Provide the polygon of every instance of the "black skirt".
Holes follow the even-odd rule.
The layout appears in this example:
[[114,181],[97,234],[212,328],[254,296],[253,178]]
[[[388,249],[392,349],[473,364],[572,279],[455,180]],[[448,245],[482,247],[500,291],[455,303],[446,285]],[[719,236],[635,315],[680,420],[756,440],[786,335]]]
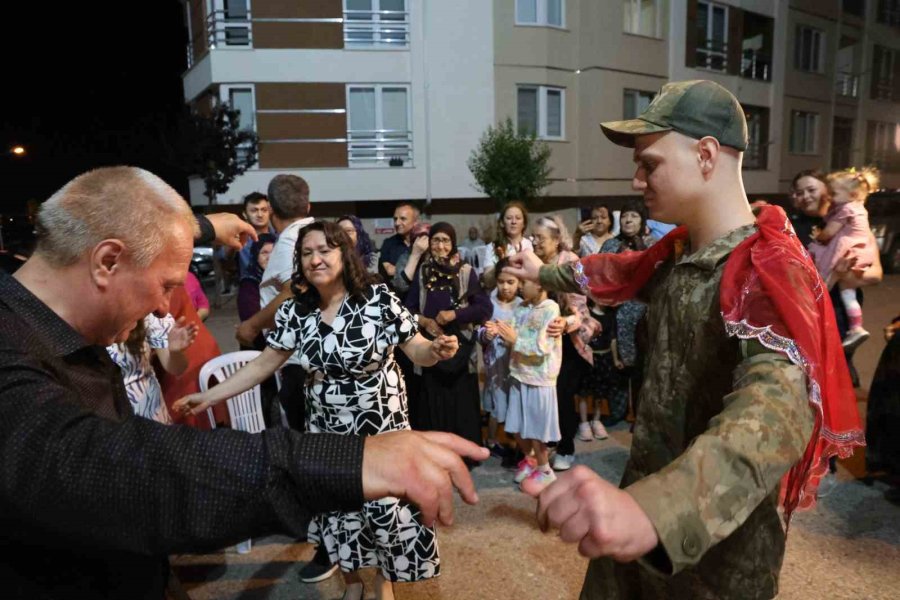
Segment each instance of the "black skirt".
[[422,368],[417,397],[409,397],[410,411],[410,424],[414,430],[430,431],[429,430],[450,432],[481,445],[481,411],[477,375],[465,369],[460,372],[448,373],[434,367]]
[[869,472],[886,471],[895,475],[900,475],[900,332],[888,342],[881,356],[870,389],[867,407],[866,430],[866,467]]

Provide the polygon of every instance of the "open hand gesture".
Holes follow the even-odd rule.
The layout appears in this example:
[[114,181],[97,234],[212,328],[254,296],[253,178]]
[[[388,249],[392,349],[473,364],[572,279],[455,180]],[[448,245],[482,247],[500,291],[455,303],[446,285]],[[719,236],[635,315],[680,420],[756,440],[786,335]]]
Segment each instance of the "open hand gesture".
[[199,330],[199,326],[194,323],[187,323],[187,318],[182,316],[177,321],[175,325],[168,333],[168,350],[176,352],[180,352],[190,347],[195,340]]

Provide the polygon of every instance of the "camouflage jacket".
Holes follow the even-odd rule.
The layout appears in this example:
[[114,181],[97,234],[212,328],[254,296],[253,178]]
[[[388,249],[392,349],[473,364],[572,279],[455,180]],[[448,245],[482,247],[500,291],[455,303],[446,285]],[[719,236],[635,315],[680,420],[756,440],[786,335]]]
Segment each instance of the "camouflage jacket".
[[[581,595],[582,599],[770,599],[778,594],[778,577],[784,555],[785,533],[776,507],[781,476],[801,457],[813,429],[813,415],[807,401],[805,375],[783,355],[754,342],[727,337],[719,304],[719,286],[728,254],[754,230],[752,225],[736,229],[696,252],[675,258],[660,267],[641,294],[649,300],[650,344],[630,456],[621,486],[635,498],[654,524],[660,539],[659,547],[638,561],[622,565],[605,558],[591,561]],[[540,280],[546,289],[578,289],[571,267],[542,267]]]

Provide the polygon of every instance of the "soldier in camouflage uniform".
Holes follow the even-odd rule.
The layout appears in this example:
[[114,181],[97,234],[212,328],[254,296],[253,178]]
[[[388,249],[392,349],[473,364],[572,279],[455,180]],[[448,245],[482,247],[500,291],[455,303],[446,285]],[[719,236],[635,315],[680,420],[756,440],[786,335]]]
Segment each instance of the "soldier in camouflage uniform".
[[[604,132],[616,144],[633,147],[637,168],[632,186],[643,193],[652,219],[686,225],[688,238],[655,270],[638,294],[649,303],[650,346],[629,461],[619,489],[582,466],[566,473],[540,495],[538,516],[542,528],[558,527],[563,541],[578,543],[580,553],[592,558],[581,594],[581,599],[767,599],[776,597],[785,544],[785,530],[778,513],[780,480],[803,456],[817,423],[808,400],[807,373],[784,353],[766,347],[755,338],[727,331],[720,301],[720,284],[729,254],[756,229],[741,181],[741,155],[747,144],[746,124],[740,104],[727,90],[709,81],[668,83],[638,120],[602,124]],[[586,279],[581,266],[542,266],[530,254],[517,255],[510,272],[521,278],[538,279],[547,290],[585,291]]]

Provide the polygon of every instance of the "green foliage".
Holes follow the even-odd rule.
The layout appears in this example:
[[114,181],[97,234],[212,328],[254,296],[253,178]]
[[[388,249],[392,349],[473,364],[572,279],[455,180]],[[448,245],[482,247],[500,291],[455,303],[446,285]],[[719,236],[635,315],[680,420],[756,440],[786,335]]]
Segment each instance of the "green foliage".
[[495,127],[489,127],[483,135],[478,146],[471,154],[467,164],[475,179],[478,189],[497,201],[500,206],[511,200],[518,200],[528,203],[539,196],[549,182],[549,176],[552,170],[548,165],[551,150],[545,142],[538,140],[533,133],[527,134],[517,132],[510,117]]
[[239,128],[240,111],[223,102],[215,106],[209,115],[204,115],[194,111],[189,114],[182,129],[181,150],[183,165],[189,174],[199,176],[203,179],[209,204],[212,204],[217,194],[226,193],[234,179],[256,163],[258,155],[258,138],[252,130]]

